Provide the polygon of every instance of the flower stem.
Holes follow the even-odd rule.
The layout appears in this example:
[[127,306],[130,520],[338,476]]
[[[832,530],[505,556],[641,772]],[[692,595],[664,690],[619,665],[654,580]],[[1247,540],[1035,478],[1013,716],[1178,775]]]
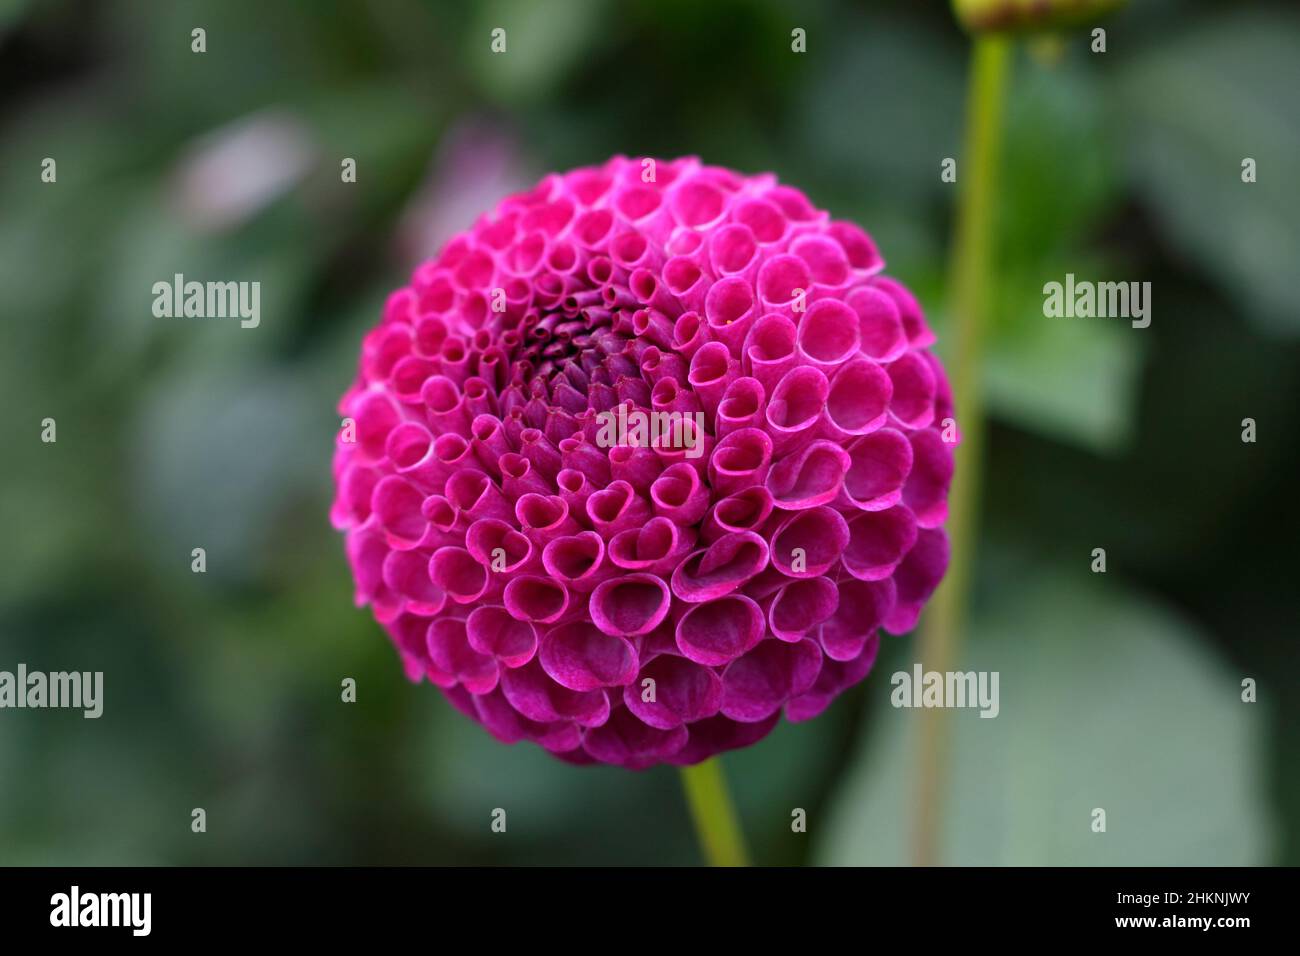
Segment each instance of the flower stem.
[[[920,657],[927,670],[945,672],[955,667],[966,622],[976,530],[976,505],[980,491],[985,425],[981,391],[980,372],[989,302],[992,253],[996,238],[993,221],[1005,99],[1013,42],[1004,35],[979,34],[974,39],[967,93],[965,137],[950,275],[951,311],[955,349],[951,379],[961,439],[955,453],[956,469],[950,496],[949,530],[952,548],[948,575],[927,609],[920,638]],[[920,731],[912,860],[918,865],[934,865],[942,835],[942,796],[946,782],[948,727],[945,709],[922,709]]]
[[712,866],[748,866],[748,861],[743,836],[719,761],[715,757],[694,765],[681,768],[682,781],[699,840],[706,860]]

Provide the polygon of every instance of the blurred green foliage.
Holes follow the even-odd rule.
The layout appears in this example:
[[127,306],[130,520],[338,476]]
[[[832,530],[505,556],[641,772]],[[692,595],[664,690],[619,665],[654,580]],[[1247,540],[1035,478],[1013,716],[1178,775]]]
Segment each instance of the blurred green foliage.
[[[0,863],[692,863],[699,859],[674,772],[568,768],[527,745],[501,747],[428,688],[410,686],[368,612],[355,609],[340,542],[327,523],[335,400],[351,379],[359,338],[414,261],[511,184],[613,154],[696,154],[744,170],[771,169],[876,236],[893,272],[916,289],[943,338],[945,265],[954,187],[939,180],[941,159],[959,154],[966,42],[944,4],[523,0],[488,2],[86,2],[0,4],[0,448],[0,666],[105,671],[106,713],[96,722],[72,712],[0,712]],[[1076,34],[1056,62],[1018,56],[1009,113],[998,267],[998,315],[985,376],[993,419],[971,665],[1003,671],[1001,717],[960,713],[945,854],[954,863],[1300,863],[1300,714],[1294,597],[1300,308],[1296,306],[1299,19],[1291,5],[1165,2],[1136,4],[1108,22],[1108,53],[1094,56]],[[889,672],[912,665],[913,641],[891,640],[875,673],[813,724],[781,727],[763,744],[724,759],[759,862],[900,862],[907,823],[908,712],[888,708]],[[309,161],[301,174],[248,213],[216,225],[195,210],[194,163],[253,119],[300,132]],[[1154,324],[1142,332],[1108,320],[1043,321],[1041,286],[1067,272],[1154,283]],[[262,282],[262,327],[154,320],[150,287],[176,273]],[[1111,806],[1107,837],[1088,840],[1087,809]],[[489,833],[492,808],[509,809],[508,837]],[[1258,680],[1260,704],[1237,702],[1242,677]],[[1109,552],[1104,582],[1088,572],[1093,547]],[[508,54],[488,52],[494,26],[508,29]],[[792,808],[808,810],[809,835],[789,831]],[[357,184],[338,182],[343,156],[357,158]],[[191,548],[207,548],[208,574],[190,573]],[[190,833],[190,809],[207,809],[208,834]],[[40,183],[42,158],[58,159],[58,184]],[[357,704],[339,702],[341,678],[358,680]],[[1256,445],[1239,441],[1243,417],[1260,423]],[[58,420],[57,444],[38,441],[44,417]],[[1242,184],[1240,160],[1258,160],[1259,182]],[[807,54],[790,52],[792,27],[807,30]],[[192,28],[207,30],[207,53],[190,52]]]

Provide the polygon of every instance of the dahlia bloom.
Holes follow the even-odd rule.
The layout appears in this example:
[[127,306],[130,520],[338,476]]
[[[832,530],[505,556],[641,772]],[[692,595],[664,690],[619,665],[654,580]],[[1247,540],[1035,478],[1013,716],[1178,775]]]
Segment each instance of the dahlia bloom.
[[[872,238],[852,223],[836,221],[770,174],[749,177],[690,158],[659,162],[616,157],[603,165],[547,176],[531,191],[506,198],[388,298],[381,323],[364,338],[357,379],[339,403],[346,423],[335,448],[333,524],[344,533],[359,605],[370,604],[415,682],[427,678],[457,707],[502,741],[532,740],[564,760],[639,768],[659,763],[688,764],[762,739],[780,719],[809,720],[872,669],[881,630],[908,632],[947,567],[946,500],[953,469],[951,393],[916,299],[885,275]],[[620,406],[624,413],[678,413],[704,425],[693,440],[610,444],[601,426]]]

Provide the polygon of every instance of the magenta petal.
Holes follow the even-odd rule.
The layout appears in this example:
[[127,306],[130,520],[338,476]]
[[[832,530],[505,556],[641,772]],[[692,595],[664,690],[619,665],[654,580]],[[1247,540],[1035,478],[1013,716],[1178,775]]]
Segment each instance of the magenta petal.
[[750,377],[742,377],[734,380],[728,387],[718,407],[716,429],[718,436],[723,437],[733,431],[762,425],[764,420],[766,391],[758,379]]
[[951,446],[943,441],[939,431],[926,429],[909,435],[913,450],[913,466],[903,490],[903,500],[915,515],[916,523],[923,528],[936,528],[945,521],[948,513],[947,498],[954,471],[954,462]]
[[761,529],[773,511],[774,505],[771,493],[763,486],[752,486],[734,493],[718,501],[709,514],[705,523],[703,533],[704,540],[711,541],[728,534]]
[[465,535],[466,549],[475,560],[495,572],[511,576],[533,562],[536,551],[530,540],[504,521],[493,519],[479,519],[471,525]]
[[860,342],[863,353],[878,362],[892,362],[906,352],[909,343],[897,305],[884,291],[868,287],[854,289],[846,298],[846,302],[857,314]]
[[558,621],[568,609],[570,597],[566,587],[561,581],[543,577],[526,575],[512,579],[506,586],[503,595],[505,606],[509,613],[518,620],[546,624]]
[[849,542],[842,555],[843,566],[852,576],[865,581],[872,581],[890,577],[899,563],[915,543],[917,536],[917,522],[909,509],[901,505],[881,511],[862,511],[848,520]]
[[835,613],[821,626],[819,634],[820,643],[828,658],[839,661],[856,659],[895,605],[895,586],[892,579],[870,582],[848,579],[838,583],[839,601]]
[[722,676],[723,691],[721,713],[735,720],[748,723],[761,721],[777,711],[792,697],[803,694],[813,686],[822,666],[822,651],[812,640],[803,640],[796,643],[765,641],[743,656],[728,665]]
[[508,668],[517,668],[531,660],[536,652],[538,642],[535,629],[530,623],[518,620],[509,614],[505,608],[500,606],[481,606],[472,611],[464,624],[469,644],[478,653],[496,658]]
[[591,531],[585,531],[576,535],[559,537],[547,544],[543,552],[542,561],[547,572],[571,591],[586,592],[591,590],[606,576],[605,557],[605,545],[600,535]]
[[637,669],[637,656],[634,646],[624,638],[606,634],[588,621],[574,621],[555,627],[543,637],[539,652],[540,664],[549,676],[561,685],[575,691],[587,691],[605,687],[621,686],[634,680]]
[[751,532],[743,532],[722,537],[706,548],[695,552],[685,559],[672,574],[672,593],[684,601],[694,603],[709,601],[736,590],[764,568],[768,561],[768,545],[760,536]]
[[681,766],[693,765],[720,752],[751,746],[766,737],[781,719],[778,711],[766,719],[755,723],[738,722],[720,714],[688,725],[689,741],[669,758],[669,762]]
[[395,474],[380,479],[374,487],[371,497],[371,509],[384,529],[400,541],[417,542],[424,534],[429,523],[422,517],[420,510],[424,495],[409,482]]
[[592,592],[589,608],[592,620],[604,633],[626,637],[645,634],[653,630],[669,613],[671,598],[667,584],[658,576],[643,573],[622,576],[605,581]]
[[893,389],[889,410],[897,420],[910,428],[920,429],[928,427],[933,421],[937,394],[937,385],[932,367],[919,353],[908,352],[886,367]]
[[916,543],[904,558],[892,579],[897,587],[897,600],[893,609],[883,622],[885,629],[894,634],[905,633],[915,627],[921,609],[937,586],[947,568],[950,555],[949,538],[942,529],[922,529],[918,534]]
[[794,322],[787,316],[777,313],[767,313],[759,318],[750,329],[744,347],[743,353],[746,371],[761,384],[768,394],[788,371],[794,367],[799,360],[796,353],[797,331]]
[[834,368],[839,366],[859,350],[858,315],[845,303],[832,299],[820,299],[812,304],[804,315],[798,327],[798,344],[801,352],[809,360],[820,366]]
[[523,667],[502,672],[501,689],[507,701],[520,713],[531,720],[543,723],[565,720],[571,720],[583,726],[597,726],[609,719],[610,703],[606,691],[599,689],[579,692],[561,686],[549,677],[535,658]]
[[826,404],[826,420],[836,433],[847,437],[867,434],[885,423],[893,391],[892,381],[884,369],[869,359],[859,356],[843,364],[832,377]]
[[665,653],[643,666],[636,681],[624,687],[623,698],[626,705],[640,720],[654,728],[666,730],[709,717],[717,713],[721,705],[722,683],[716,672],[682,657]]
[[934,343],[936,337],[926,324],[921,307],[914,295],[900,283],[890,277],[878,276],[872,280],[872,286],[888,294],[898,308],[902,323],[910,346],[914,348],[923,348]]
[[650,487],[649,496],[656,514],[682,525],[693,525],[703,516],[709,505],[709,491],[703,484],[698,471],[684,461],[670,466],[659,475]]
[[688,731],[684,725],[667,730],[654,728],[641,721],[627,707],[614,711],[606,723],[587,732],[584,738],[584,750],[599,761],[634,769],[640,769],[664,761],[682,749],[688,739]]
[[669,571],[676,566],[694,542],[694,531],[689,528],[683,529],[665,517],[660,516],[652,519],[641,528],[630,528],[617,534],[608,544],[607,555],[610,562],[618,568],[635,571],[643,571],[657,574]]
[[721,494],[730,494],[752,485],[763,484],[768,472],[773,450],[772,438],[764,431],[757,428],[745,428],[730,433],[717,444],[709,464],[709,481],[715,492]]
[[839,494],[851,462],[850,456],[840,445],[827,441],[815,441],[802,449],[775,463],[768,475],[766,485],[778,507],[790,510],[813,508],[834,501]]
[[684,655],[697,663],[712,666],[725,665],[754,647],[763,637],[765,624],[762,611],[753,600],[742,595],[733,594],[694,607],[684,615],[678,623],[676,633],[677,646]]
[[867,642],[858,656],[851,661],[841,662],[828,658],[824,658],[821,672],[813,686],[805,693],[791,699],[785,709],[786,718],[793,722],[805,721],[820,715],[841,692],[863,680],[870,671],[875,661],[881,643],[878,630]]
[[432,581],[458,603],[469,603],[476,600],[484,594],[488,587],[488,570],[476,561],[470,553],[463,548],[444,547],[435,551],[429,562],[429,575]]
[[831,387],[824,373],[813,366],[799,366],[786,373],[776,385],[767,404],[765,413],[767,426],[772,435],[775,451],[781,452],[791,447],[800,439],[810,436],[823,417]]
[[438,618],[429,625],[427,639],[429,657],[434,666],[444,672],[452,674],[462,686],[476,695],[489,692],[498,685],[499,669],[493,657],[478,652],[472,648],[467,639],[465,622],[450,618]]
[[650,518],[650,510],[648,504],[627,481],[615,480],[607,488],[594,492],[587,501],[587,514],[592,524],[603,537],[608,538],[627,528],[638,526]]
[[882,429],[863,438],[849,448],[850,464],[843,482],[844,501],[860,509],[871,511],[884,510],[901,501],[903,485],[913,465],[912,446],[903,434],[892,429]]
[[472,700],[479,719],[488,731],[497,739],[505,743],[513,743],[527,738],[531,728],[531,722],[512,707],[499,688],[490,694],[476,695]]
[[798,641],[809,631],[829,618],[836,611],[839,601],[839,591],[834,582],[824,576],[790,582],[782,587],[774,596],[768,614],[768,619],[773,635],[782,641],[793,642]]
[[820,576],[828,571],[837,561],[850,539],[848,526],[843,515],[831,507],[821,506],[792,514],[779,525],[772,536],[771,556],[773,566],[788,576],[799,578]]

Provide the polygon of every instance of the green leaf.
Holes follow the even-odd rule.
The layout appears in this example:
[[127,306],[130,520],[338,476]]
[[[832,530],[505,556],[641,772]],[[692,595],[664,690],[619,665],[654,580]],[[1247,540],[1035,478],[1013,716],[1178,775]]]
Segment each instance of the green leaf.
[[[950,711],[951,750],[939,858],[945,865],[1247,865],[1268,863],[1269,824],[1260,789],[1263,723],[1258,704],[1242,703],[1238,677],[1210,654],[1201,638],[1173,613],[1106,583],[1039,574],[1017,582],[1016,590],[976,623],[964,668],[999,672],[1000,711],[994,719],[980,718],[978,708]],[[833,865],[906,864],[913,819],[916,742],[921,710],[890,707],[890,687],[877,676],[870,746],[856,761],[832,803],[830,820],[818,843],[818,860]],[[1106,810],[1106,833],[1092,832],[1094,807]],[[1089,576],[1086,561],[1075,574]]]
[[989,409],[997,418],[1058,440],[1106,453],[1122,447],[1129,437],[1144,336],[1122,319],[1049,318],[1043,314],[1043,285],[1072,273],[1091,279],[1125,281],[1140,279],[1117,263],[1104,261],[1089,247],[1088,238],[1116,208],[1120,195],[1098,89],[1076,63],[1052,69],[1021,62],[1008,107],[1007,137],[999,209],[999,238],[990,339],[984,371]]
[[[1300,20],[1292,15],[1235,12],[1210,20],[1130,61],[1117,75],[1117,98],[1124,102],[1129,167],[1166,240],[1214,281],[1265,331],[1293,336],[1300,333],[1300,301],[1294,293],[1295,263],[1300,239],[1300,99]],[[1257,162],[1257,182],[1242,183],[1242,161],[1249,156]]]
[[[987,400],[991,411],[997,418],[1053,438],[1106,453],[1122,448],[1131,436],[1135,398],[1142,361],[1144,334],[1122,318],[1081,318],[1045,317],[1042,312],[1041,284],[1027,278],[1018,284],[1021,304],[1007,313],[1015,312],[1014,331],[1005,330],[991,342],[984,369]],[[1049,281],[1063,281],[1067,268],[1043,270]]]

